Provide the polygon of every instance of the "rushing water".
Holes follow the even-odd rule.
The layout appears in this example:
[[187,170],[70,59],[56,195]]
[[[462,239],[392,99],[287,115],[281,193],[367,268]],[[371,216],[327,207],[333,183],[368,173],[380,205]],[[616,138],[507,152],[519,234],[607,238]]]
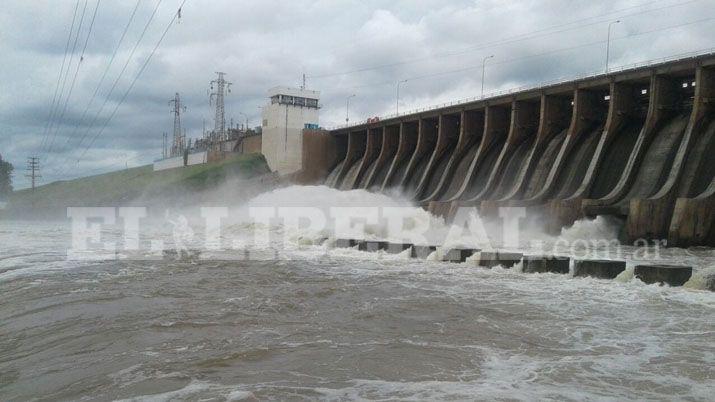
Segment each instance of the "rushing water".
[[[66,257],[71,238],[69,224],[41,222],[0,222],[0,400],[345,400],[366,399],[389,400],[603,400],[711,400],[715,378],[715,293],[698,290],[696,280],[683,289],[646,285],[626,275],[610,281],[551,274],[524,274],[518,269],[478,269],[471,260],[461,265],[410,259],[405,253],[398,255],[332,248],[329,243],[309,244],[326,233],[292,233],[288,238],[304,246],[280,261],[146,260],[71,261]],[[404,201],[360,192],[347,193],[323,188],[291,188],[257,197],[254,204],[290,204],[299,198],[310,205],[341,205],[348,199],[364,198],[365,204],[404,205]],[[693,264],[699,274],[715,267],[713,251],[666,250],[660,260]],[[562,234],[562,238],[608,236],[614,231],[606,221],[582,222]],[[239,235],[252,226],[244,222],[230,225],[223,236]],[[163,228],[153,227],[144,235],[168,241],[171,236]],[[631,266],[638,250],[626,250]],[[415,209],[417,219],[431,219]]]

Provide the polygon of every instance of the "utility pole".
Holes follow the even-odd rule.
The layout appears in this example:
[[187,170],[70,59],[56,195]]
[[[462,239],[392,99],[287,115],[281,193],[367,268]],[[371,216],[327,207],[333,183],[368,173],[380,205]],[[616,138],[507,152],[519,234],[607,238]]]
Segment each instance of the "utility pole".
[[484,95],[485,77],[485,73],[486,61],[494,57],[494,55],[492,55],[484,57],[482,66],[482,70],[481,89],[481,96],[483,99]]
[[42,177],[40,174],[40,164],[39,157],[33,156],[32,157],[28,157],[26,171],[29,172],[25,174],[25,178],[26,177],[31,179],[31,187],[33,192],[35,191],[37,179]]
[[609,23],[608,28],[607,44],[606,55],[606,63],[605,72],[608,73],[609,69],[610,48],[611,29],[614,24],[620,23],[620,20],[616,20]]
[[163,141],[162,154],[162,158],[165,159],[167,158],[167,148],[168,134],[165,132],[163,132],[162,137]]
[[184,149],[184,140],[182,135],[181,124],[181,113],[186,111],[186,107],[182,104],[179,93],[177,92],[174,99],[168,102],[171,106],[173,103],[174,124],[173,139],[173,143],[170,155],[173,157],[182,154]]
[[219,140],[226,140],[225,119],[225,104],[224,102],[225,92],[231,93],[230,87],[232,83],[225,81],[225,73],[221,72],[216,72],[219,78],[211,81],[211,90],[214,91],[214,85],[216,85],[216,91],[210,94],[210,104],[215,99],[216,106],[215,113],[215,120],[214,135],[218,137]]

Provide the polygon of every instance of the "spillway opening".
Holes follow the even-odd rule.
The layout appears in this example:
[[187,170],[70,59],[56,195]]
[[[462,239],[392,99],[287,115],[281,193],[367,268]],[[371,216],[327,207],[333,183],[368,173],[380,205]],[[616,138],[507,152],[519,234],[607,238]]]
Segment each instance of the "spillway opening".
[[561,200],[573,196],[581,186],[602,134],[610,105],[615,99],[608,86],[601,86],[578,91],[576,95],[577,99],[576,106],[572,112],[572,121],[569,130],[568,137],[565,141],[570,151],[564,155],[554,182],[550,192],[552,199]]
[[382,135],[382,142],[380,152],[373,166],[372,170],[367,178],[365,187],[373,191],[380,191],[382,188],[398,150],[400,137],[400,124],[392,124],[384,127]]
[[482,192],[488,181],[492,171],[506,142],[511,118],[511,103],[508,104],[488,106],[485,112],[485,120],[484,131],[480,148],[477,154],[474,168],[463,191],[458,198],[460,200],[472,200]]
[[374,166],[381,151],[384,131],[384,127],[380,126],[381,127],[368,128],[367,134],[366,151],[361,161],[355,184],[353,188],[366,188],[375,166]]
[[457,150],[462,128],[462,113],[460,112],[441,114],[439,121],[438,141],[435,149],[430,158],[418,190],[417,198],[425,201],[429,201],[440,185],[452,158]]
[[400,188],[404,182],[406,170],[417,146],[419,134],[419,123],[416,121],[407,121],[400,124],[399,140],[398,147],[395,157],[388,171],[382,187],[383,191],[389,189]]
[[361,161],[365,154],[367,143],[367,130],[362,130],[360,131],[350,132],[349,137],[347,155],[345,161],[336,183],[336,187],[345,190],[349,190],[353,188],[356,180]]
[[[336,155],[333,163],[327,167],[327,175],[324,181],[325,185],[330,187],[334,187],[344,164],[348,148],[348,137],[347,133],[341,133],[333,135],[333,139],[335,146]],[[304,153],[303,159],[314,157],[307,153]],[[304,141],[308,138],[306,137]]]
[[442,193],[438,195],[441,200],[449,200],[455,197],[469,178],[473,170],[479,147],[483,137],[485,116],[483,108],[478,110],[467,110],[461,113],[461,126],[462,136],[461,140],[462,147],[459,154],[455,155],[452,168],[451,177],[446,178],[447,182]]
[[691,76],[679,77],[676,78],[681,82],[680,87],[678,93],[679,98],[678,107],[681,110],[689,109],[693,107],[694,101],[696,84],[695,81],[695,76],[689,75]]
[[406,193],[411,194],[415,192],[424,174],[428,164],[437,144],[439,128],[439,116],[422,118],[419,123],[419,131],[417,147],[411,161],[405,174],[405,183],[404,188]]

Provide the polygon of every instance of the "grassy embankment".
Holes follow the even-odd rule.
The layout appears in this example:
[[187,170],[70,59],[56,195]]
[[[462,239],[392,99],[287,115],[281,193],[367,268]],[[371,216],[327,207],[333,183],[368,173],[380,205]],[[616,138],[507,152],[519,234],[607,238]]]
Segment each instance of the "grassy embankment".
[[216,188],[230,180],[249,179],[270,173],[264,158],[260,153],[234,156],[217,163],[191,166],[154,172],[152,165],[149,165],[66,181],[60,181],[37,187],[34,192],[28,189],[14,192],[8,199],[8,208],[5,212],[8,217],[30,211],[44,215],[41,211],[54,211],[53,215],[68,206],[114,206],[126,204],[138,199],[166,199],[171,203],[181,197]]

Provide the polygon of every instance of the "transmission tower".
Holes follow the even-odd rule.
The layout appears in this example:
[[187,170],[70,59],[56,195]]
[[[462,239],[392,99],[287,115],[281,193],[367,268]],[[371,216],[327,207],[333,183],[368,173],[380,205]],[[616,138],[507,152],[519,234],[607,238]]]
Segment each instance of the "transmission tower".
[[230,87],[232,83],[225,81],[225,73],[221,72],[215,72],[219,77],[215,80],[211,81],[211,90],[214,91],[214,84],[215,86],[215,92],[210,93],[210,104],[215,101],[215,117],[214,140],[223,140],[227,139],[225,127],[225,115],[224,102],[225,92],[231,93]]
[[168,102],[171,105],[173,105],[174,122],[173,141],[171,148],[170,156],[172,157],[183,154],[184,150],[184,138],[182,134],[181,125],[181,113],[186,111],[186,107],[181,102],[179,93],[176,93],[174,99]]
[[36,187],[36,183],[37,179],[41,178],[40,171],[40,164],[39,157],[34,156],[28,157],[25,177],[30,178],[31,180],[31,186],[33,193]]

